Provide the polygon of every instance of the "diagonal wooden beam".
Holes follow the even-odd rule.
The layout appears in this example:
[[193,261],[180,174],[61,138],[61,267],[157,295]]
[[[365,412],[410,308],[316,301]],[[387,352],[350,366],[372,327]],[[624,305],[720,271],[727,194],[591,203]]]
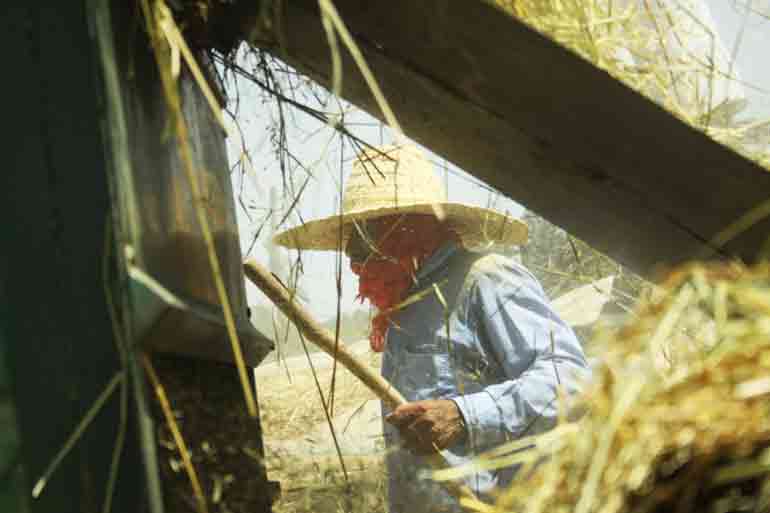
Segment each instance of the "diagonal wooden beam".
[[[770,230],[770,221],[764,220],[717,251],[707,243],[730,223],[770,197],[770,173],[703,135],[581,58],[483,1],[442,0],[371,2],[336,0],[335,4],[363,52],[407,135],[627,266],[647,276],[657,265],[674,263],[694,257],[729,255],[752,261]],[[320,21],[317,0],[291,0],[283,3],[270,40],[263,32],[253,34],[252,40],[325,86],[331,85],[331,53]],[[382,119],[373,97],[347,52],[343,56],[343,97]]]

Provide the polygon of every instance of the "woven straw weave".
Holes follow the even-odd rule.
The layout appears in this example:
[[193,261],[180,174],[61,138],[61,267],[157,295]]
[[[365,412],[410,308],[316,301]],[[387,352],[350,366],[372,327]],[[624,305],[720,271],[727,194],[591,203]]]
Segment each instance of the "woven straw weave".
[[274,239],[275,243],[289,248],[313,250],[340,250],[344,248],[356,221],[400,214],[434,214],[459,235],[465,248],[477,250],[521,244],[527,240],[527,227],[523,222],[493,210],[460,203],[447,202],[443,189],[429,161],[419,149],[411,146],[385,146],[376,151],[369,149],[359,155],[354,164],[343,194],[342,214],[311,221],[278,234]]

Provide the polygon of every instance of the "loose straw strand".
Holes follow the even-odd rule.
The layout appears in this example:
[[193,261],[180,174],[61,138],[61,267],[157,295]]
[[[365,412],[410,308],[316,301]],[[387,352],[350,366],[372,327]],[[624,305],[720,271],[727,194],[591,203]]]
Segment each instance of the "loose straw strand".
[[51,462],[36,483],[32,491],[32,497],[37,498],[40,496],[47,483],[62,461],[78,441],[109,398],[110,398],[116,387],[124,380],[124,371],[120,371],[115,374],[107,385],[94,402]]
[[319,0],[319,4],[323,16],[329,20],[339,34],[342,41],[348,49],[371,91],[389,126],[395,131],[398,138],[404,139],[403,131],[396,117],[361,51],[340,16],[334,4],[331,0]]
[[171,431],[176,445],[182,457],[183,463],[195,495],[198,504],[198,508],[201,513],[208,513],[208,509],[206,499],[185,442],[181,434],[178,424],[174,418],[170,404],[165,393],[165,390],[156,373],[151,361],[145,352],[141,356],[143,365],[152,385],[168,426]]

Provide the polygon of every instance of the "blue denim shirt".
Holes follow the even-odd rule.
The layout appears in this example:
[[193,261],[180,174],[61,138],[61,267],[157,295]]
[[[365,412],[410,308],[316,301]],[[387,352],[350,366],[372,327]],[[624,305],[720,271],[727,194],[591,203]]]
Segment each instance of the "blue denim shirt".
[[[574,393],[588,372],[583,350],[572,329],[557,317],[535,277],[513,260],[497,254],[471,253],[451,243],[436,252],[419,270],[416,283],[409,295],[427,291],[421,299],[394,314],[387,335],[381,373],[410,401],[441,398],[455,400],[468,428],[467,440],[443,451],[446,458],[453,466],[467,463],[477,454],[515,439],[547,430],[555,424],[559,402],[557,388]],[[425,464],[420,457],[399,448],[399,434],[390,424],[383,423],[387,450],[386,460],[389,477],[390,513],[416,513],[461,510],[440,485],[424,478]],[[465,480],[479,498],[488,498],[494,488],[511,482],[515,469],[478,472]],[[383,406],[383,416],[390,411]]]

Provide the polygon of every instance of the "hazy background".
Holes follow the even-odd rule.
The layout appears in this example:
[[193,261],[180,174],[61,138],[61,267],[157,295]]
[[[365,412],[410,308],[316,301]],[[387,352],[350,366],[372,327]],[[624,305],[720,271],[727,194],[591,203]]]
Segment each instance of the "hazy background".
[[770,0],[705,0],[710,8],[722,41],[729,53],[737,52],[736,64],[742,79],[747,85],[744,89],[750,104],[750,109],[753,114],[764,117],[770,117],[770,66],[768,60],[770,47]]

